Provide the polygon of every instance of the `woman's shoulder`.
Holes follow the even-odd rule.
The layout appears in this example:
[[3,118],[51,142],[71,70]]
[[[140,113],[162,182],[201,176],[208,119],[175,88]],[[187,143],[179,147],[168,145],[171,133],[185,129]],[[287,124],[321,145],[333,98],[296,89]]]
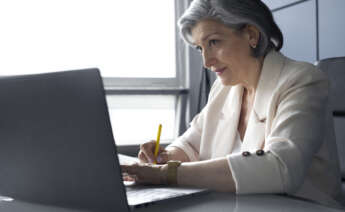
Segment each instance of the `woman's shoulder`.
[[316,82],[328,82],[328,79],[325,73],[312,64],[307,62],[300,61],[294,60],[285,56],[282,56],[286,58],[285,59],[280,78],[280,83],[291,83],[296,84],[303,83],[301,84]]

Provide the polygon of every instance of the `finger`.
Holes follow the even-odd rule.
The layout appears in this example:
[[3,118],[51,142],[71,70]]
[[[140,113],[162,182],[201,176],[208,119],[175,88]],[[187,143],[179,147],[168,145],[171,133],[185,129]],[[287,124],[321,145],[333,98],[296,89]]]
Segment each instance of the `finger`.
[[163,148],[160,148],[158,154],[159,155],[166,152],[168,151]]
[[165,148],[165,147],[160,146],[159,149],[159,153],[167,151]]
[[123,175],[123,181],[135,181],[135,176],[133,175]]
[[160,164],[164,164],[168,162],[169,160],[169,153],[167,151],[163,151],[158,155],[157,159],[157,163]]
[[144,163],[148,163],[148,160],[145,155],[141,150],[138,155],[138,160],[139,158],[140,162]]
[[145,149],[152,149],[153,150],[155,146],[156,142],[155,140],[151,140],[148,142],[144,143],[140,145],[140,150]]
[[131,179],[127,173],[123,173],[122,176],[123,181],[129,181]]
[[121,165],[121,169],[122,173],[126,173],[130,175],[135,175],[138,171],[138,164],[132,164],[130,165]]
[[150,143],[147,143],[142,146],[141,150],[144,154],[148,161],[148,162],[153,163],[155,161],[154,150],[155,144],[152,142],[148,142]]

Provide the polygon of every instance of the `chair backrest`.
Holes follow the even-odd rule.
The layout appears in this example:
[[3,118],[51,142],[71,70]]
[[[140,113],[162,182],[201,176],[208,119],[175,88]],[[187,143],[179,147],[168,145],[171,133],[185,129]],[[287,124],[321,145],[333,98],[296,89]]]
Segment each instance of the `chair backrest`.
[[340,164],[343,182],[345,179],[345,57],[338,57],[336,58],[329,58],[320,60],[316,63],[317,67],[327,74],[329,78],[330,82],[330,92],[329,96],[330,106],[333,112],[335,132]]

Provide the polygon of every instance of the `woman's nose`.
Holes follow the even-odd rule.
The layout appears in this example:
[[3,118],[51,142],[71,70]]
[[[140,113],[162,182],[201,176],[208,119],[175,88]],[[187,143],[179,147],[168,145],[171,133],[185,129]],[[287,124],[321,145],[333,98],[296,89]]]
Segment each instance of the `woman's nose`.
[[207,51],[203,52],[203,59],[204,67],[210,69],[216,62],[217,61],[215,57],[209,52],[205,52]]

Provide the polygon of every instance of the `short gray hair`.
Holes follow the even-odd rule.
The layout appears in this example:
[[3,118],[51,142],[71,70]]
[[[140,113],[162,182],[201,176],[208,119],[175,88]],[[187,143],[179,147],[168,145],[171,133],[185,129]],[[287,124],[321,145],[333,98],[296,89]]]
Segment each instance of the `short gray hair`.
[[260,0],[194,0],[189,7],[179,19],[178,24],[181,36],[186,43],[193,46],[193,43],[191,35],[191,30],[200,20],[209,18],[217,20],[229,27],[236,30],[242,30],[247,24],[256,26],[260,32],[260,37],[256,48],[252,50],[253,56],[257,57],[265,55],[270,50],[273,48],[278,51],[282,48],[283,42],[283,36],[281,31],[275,22],[269,8]]

